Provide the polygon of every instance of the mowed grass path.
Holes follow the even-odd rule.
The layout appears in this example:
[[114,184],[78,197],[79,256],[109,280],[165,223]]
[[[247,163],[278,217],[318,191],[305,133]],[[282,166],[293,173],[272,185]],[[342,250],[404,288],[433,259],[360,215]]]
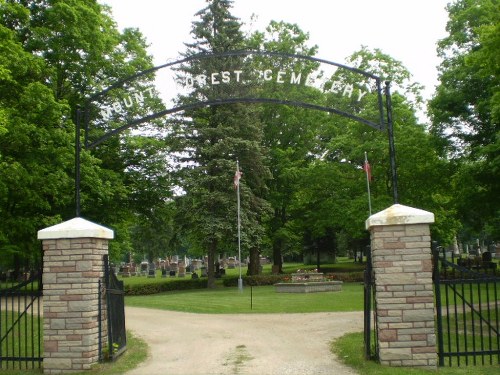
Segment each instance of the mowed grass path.
[[336,292],[301,293],[277,293],[274,286],[249,287],[245,286],[241,293],[237,287],[231,288],[220,288],[212,290],[195,290],[170,292],[146,296],[132,296],[126,297],[125,302],[127,306],[140,307],[196,313],[224,314],[239,313],[301,313],[347,311],[361,311],[363,307],[363,285],[359,283],[344,283],[342,291]]

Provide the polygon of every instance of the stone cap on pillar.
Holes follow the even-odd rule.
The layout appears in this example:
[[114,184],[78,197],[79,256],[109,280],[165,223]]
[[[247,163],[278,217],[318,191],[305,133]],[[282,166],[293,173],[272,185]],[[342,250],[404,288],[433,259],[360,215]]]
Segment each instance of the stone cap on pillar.
[[114,231],[106,227],[94,223],[80,217],[76,217],[68,221],[43,229],[38,231],[38,240],[51,239],[84,238],[91,238],[114,239]]
[[413,224],[434,223],[434,214],[430,212],[398,204],[394,204],[394,205],[369,217],[365,222],[365,226],[367,230],[374,226],[400,225]]

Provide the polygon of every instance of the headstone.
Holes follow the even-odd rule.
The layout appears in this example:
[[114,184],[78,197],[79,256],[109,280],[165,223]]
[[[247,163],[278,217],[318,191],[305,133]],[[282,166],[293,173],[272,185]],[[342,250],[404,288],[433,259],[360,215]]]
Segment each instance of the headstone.
[[130,274],[131,276],[135,276],[137,271],[137,267],[135,263],[131,262],[133,263],[130,263]]
[[142,276],[146,276],[148,272],[148,262],[144,261],[140,263],[140,273]]
[[195,271],[201,268],[202,262],[202,261],[197,259],[192,261],[192,270]]
[[178,277],[185,277],[186,273],[186,267],[185,269],[184,265],[180,265],[178,268]]
[[131,276],[130,271],[130,266],[126,265],[122,267],[122,277],[129,277]]
[[209,276],[207,274],[207,268],[205,267],[201,267],[201,277],[205,277]]
[[155,278],[156,274],[156,267],[155,263],[151,262],[148,266],[148,278]]

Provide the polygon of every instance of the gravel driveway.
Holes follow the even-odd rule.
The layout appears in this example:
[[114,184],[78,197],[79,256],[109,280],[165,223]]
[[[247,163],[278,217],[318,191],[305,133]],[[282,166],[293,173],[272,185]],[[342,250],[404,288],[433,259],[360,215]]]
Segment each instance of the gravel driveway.
[[126,307],[126,327],[138,336],[146,341],[150,347],[150,357],[137,368],[125,374],[130,375],[220,375],[232,374],[265,375],[331,374],[340,375],[355,375],[354,371],[337,362],[336,358],[330,351],[330,341],[348,332],[362,331],[363,327],[363,312],[291,314],[235,314],[227,315],[195,314],[131,307]]

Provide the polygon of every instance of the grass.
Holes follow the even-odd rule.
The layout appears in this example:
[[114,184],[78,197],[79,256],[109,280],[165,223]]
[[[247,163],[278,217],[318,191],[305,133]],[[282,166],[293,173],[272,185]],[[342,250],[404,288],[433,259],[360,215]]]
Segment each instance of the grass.
[[439,367],[437,371],[412,368],[403,368],[383,366],[374,361],[369,361],[364,359],[363,337],[363,332],[346,334],[332,343],[332,352],[336,353],[341,362],[352,368],[361,375],[400,375],[403,373],[406,375],[429,375],[433,374],[446,375],[498,375],[499,371],[498,366],[479,366],[457,367]]
[[[115,375],[122,374],[133,369],[146,360],[148,353],[148,346],[144,341],[136,337],[129,331],[127,331],[127,349],[123,355],[118,358],[115,362],[105,362],[94,365],[91,370],[79,373],[75,373],[74,375]],[[35,375],[42,374],[42,369],[36,369],[6,370],[0,369],[0,375]]]
[[344,283],[341,292],[302,293],[276,293],[273,286],[245,287],[241,293],[237,288],[218,288],[214,290],[195,290],[172,292],[147,296],[132,296],[126,297],[125,302],[127,306],[144,307],[157,309],[196,313],[222,314],[237,313],[302,313],[344,311],[361,311],[363,307],[363,285],[359,283]]

